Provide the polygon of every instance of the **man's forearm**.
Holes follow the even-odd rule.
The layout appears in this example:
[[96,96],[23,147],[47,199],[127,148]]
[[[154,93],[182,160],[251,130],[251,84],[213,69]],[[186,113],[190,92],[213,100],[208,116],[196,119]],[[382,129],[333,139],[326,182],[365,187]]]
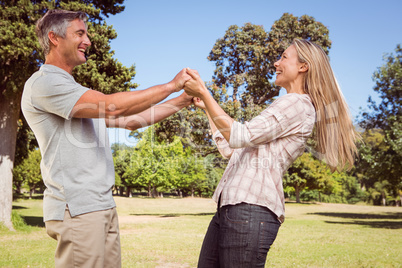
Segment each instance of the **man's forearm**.
[[75,105],[71,113],[71,116],[79,118],[115,118],[125,116],[129,116],[144,111],[152,105],[157,103],[168,97],[171,93],[175,92],[175,88],[169,83],[166,84],[154,86],[145,90],[126,92],[121,92],[108,95],[102,93],[94,90],[89,90],[82,95]]
[[112,120],[106,120],[108,127],[112,127],[123,128],[130,130],[134,130],[154,124],[159,122],[165,119],[188,105],[188,103],[181,97],[175,98],[149,108],[142,112],[137,114]]
[[168,97],[171,93],[175,92],[173,88],[169,86],[169,84],[160,85],[154,86],[145,90],[129,92],[124,92],[112,94],[109,97],[107,105],[109,106],[109,111],[112,116],[128,116],[132,115],[137,114],[147,109],[151,106],[156,104]]
[[184,83],[192,77],[186,74],[186,69],[182,69],[173,79],[173,80],[165,84],[154,86],[144,90],[128,92],[122,92],[109,95],[93,90],[86,91],[80,98],[75,105],[70,115],[70,116],[78,118],[104,118],[107,120],[113,120],[118,117],[134,115],[147,109],[151,106],[158,103],[163,100],[172,93],[180,90],[184,87]]

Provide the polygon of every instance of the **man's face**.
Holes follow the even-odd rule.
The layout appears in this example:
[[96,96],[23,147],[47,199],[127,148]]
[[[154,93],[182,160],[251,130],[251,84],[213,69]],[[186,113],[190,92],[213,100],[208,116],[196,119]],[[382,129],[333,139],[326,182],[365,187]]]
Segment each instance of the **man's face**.
[[71,22],[69,27],[67,29],[65,38],[60,38],[59,46],[58,50],[65,63],[73,68],[78,65],[82,64],[86,62],[85,52],[87,48],[91,45],[91,43],[88,37],[85,23],[82,20],[76,19]]

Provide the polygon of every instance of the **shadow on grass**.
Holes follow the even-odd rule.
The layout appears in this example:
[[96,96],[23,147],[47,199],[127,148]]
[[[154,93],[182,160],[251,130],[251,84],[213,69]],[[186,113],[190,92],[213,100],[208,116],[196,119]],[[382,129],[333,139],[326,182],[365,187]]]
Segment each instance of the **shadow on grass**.
[[343,222],[325,221],[326,223],[335,224],[354,225],[361,225],[373,228],[393,229],[402,229],[402,221],[361,221]]
[[318,203],[314,202],[306,202],[308,201],[304,202],[297,203],[296,201],[286,200],[285,199],[285,204],[289,204],[302,205],[315,205]]
[[35,194],[30,197],[28,196],[30,195],[25,194],[13,193],[13,200],[15,201],[20,199],[23,200],[31,200],[29,199],[38,200],[42,200],[43,198],[43,194]]
[[137,213],[135,214],[129,214],[132,216],[151,216],[168,217],[172,217],[189,216],[212,216],[216,214],[214,213],[171,213],[167,214],[155,213]]
[[12,208],[12,210],[21,209],[28,209],[28,207],[18,206],[13,205]]
[[43,217],[31,216],[20,216],[23,218],[27,225],[37,227],[45,227],[45,223],[43,221]]
[[[324,221],[327,223],[334,224],[338,224],[361,225],[373,228],[396,229],[402,229],[402,213],[397,212],[395,213],[374,214],[360,213],[353,213],[331,212],[318,212],[316,213],[308,213],[311,215],[318,215],[322,216],[335,217],[347,219],[355,219],[352,221],[346,221],[342,222],[334,221]],[[400,221],[393,221],[398,219]],[[392,221],[386,221],[391,219]],[[378,221],[371,221],[376,220]]]
[[402,213],[398,212],[395,213],[391,212],[380,214],[357,213],[352,213],[332,212],[319,212],[315,213],[308,213],[311,215],[318,215],[323,216],[336,217],[348,219],[394,219],[392,220],[402,219]]

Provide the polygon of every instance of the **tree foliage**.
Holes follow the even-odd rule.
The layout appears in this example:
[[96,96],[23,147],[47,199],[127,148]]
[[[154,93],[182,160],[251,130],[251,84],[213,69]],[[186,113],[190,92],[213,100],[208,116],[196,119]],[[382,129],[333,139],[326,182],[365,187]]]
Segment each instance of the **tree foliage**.
[[328,167],[320,161],[316,159],[309,153],[304,153],[304,154],[294,161],[294,162],[288,170],[283,179],[285,188],[287,188],[287,191],[294,191],[296,198],[296,202],[300,203],[300,192],[306,188],[310,190],[318,189],[325,193],[330,193],[335,192],[338,187],[338,184],[336,180],[334,180]]
[[117,178],[120,178],[122,183],[127,190],[127,195],[130,196],[132,189],[139,191],[146,190],[149,196],[155,197],[159,196],[161,192],[172,192],[180,196],[192,196],[196,195],[205,196],[211,196],[222,173],[220,168],[215,165],[213,155],[203,157],[195,152],[191,147],[184,147],[179,137],[175,136],[172,142],[159,141],[155,135],[154,126],[148,128],[142,133],[141,138],[135,147],[131,148],[117,149],[114,156]]
[[42,178],[40,168],[41,155],[39,150],[33,150],[29,152],[28,157],[24,159],[22,163],[16,166],[13,171],[13,175],[14,179],[17,183],[14,184],[19,187],[19,193],[21,190],[22,185],[28,186],[30,194],[31,199],[34,191],[37,187],[43,188],[44,184]]
[[362,181],[366,187],[372,189],[371,197],[375,203],[386,204],[386,195],[393,196],[394,202],[398,200],[402,201],[402,126],[402,49],[400,43],[395,50],[395,54],[388,54],[384,56],[384,65],[378,68],[373,75],[373,79],[375,83],[374,91],[378,93],[380,99],[380,103],[376,103],[371,97],[368,100],[370,112],[363,112],[360,124],[365,130],[364,137],[365,143],[360,146],[361,159],[357,163],[357,175],[361,177]]

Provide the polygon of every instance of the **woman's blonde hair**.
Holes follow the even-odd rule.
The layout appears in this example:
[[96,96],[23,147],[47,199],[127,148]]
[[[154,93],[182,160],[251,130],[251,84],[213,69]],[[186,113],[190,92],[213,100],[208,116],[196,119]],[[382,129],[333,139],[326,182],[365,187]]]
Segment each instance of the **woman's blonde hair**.
[[316,120],[315,129],[313,137],[315,141],[315,154],[329,165],[333,171],[336,169],[341,170],[345,167],[352,168],[357,153],[357,149],[355,143],[360,137],[353,125],[348,107],[335,77],[327,56],[321,47],[307,40],[295,39],[292,44],[296,48],[300,62],[308,64],[308,70],[304,78],[304,91],[309,95],[316,110]]

